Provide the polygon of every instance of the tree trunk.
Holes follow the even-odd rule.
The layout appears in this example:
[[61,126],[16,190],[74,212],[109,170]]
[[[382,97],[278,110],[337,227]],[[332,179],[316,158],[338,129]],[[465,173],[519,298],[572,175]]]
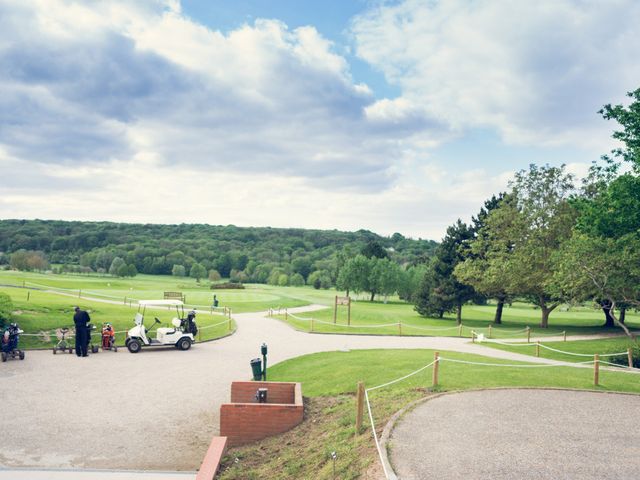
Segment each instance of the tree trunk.
[[498,303],[496,309],[494,320],[494,324],[502,324],[502,316],[504,304],[505,303],[503,298],[498,298]]
[[550,313],[560,304],[553,304],[550,306],[547,305],[544,299],[541,298],[539,305],[541,309],[541,321],[540,328],[548,328],[548,321]]
[[371,294],[370,301],[372,302],[374,301],[375,293],[376,292],[371,292]]
[[442,319],[444,314],[444,311],[442,310],[440,310],[438,316],[438,318]]
[[457,325],[460,325],[462,321],[461,316],[462,308],[462,304],[458,304],[456,308],[456,321]]
[[605,324],[602,326],[606,328],[611,328],[615,326],[614,318],[611,313],[612,307],[611,301],[606,300],[602,300],[600,304],[605,316]]
[[626,311],[626,307],[622,307],[618,310],[620,311],[619,316],[619,320],[618,318],[619,323],[624,324],[625,322]]
[[346,290],[346,297],[350,297],[349,296],[350,291],[348,287]]

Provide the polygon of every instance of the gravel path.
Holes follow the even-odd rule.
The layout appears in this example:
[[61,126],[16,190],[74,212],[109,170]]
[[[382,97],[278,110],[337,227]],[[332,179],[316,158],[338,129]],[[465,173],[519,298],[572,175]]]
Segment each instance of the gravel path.
[[[11,433],[0,446],[0,467],[152,469],[173,471],[197,469],[213,435],[218,434],[219,406],[229,399],[230,382],[250,378],[249,359],[259,356],[259,345],[265,341],[269,347],[269,365],[307,353],[348,349],[387,348],[431,348],[481,354],[500,358],[533,361],[530,357],[471,344],[467,339],[448,337],[393,337],[308,334],[294,330],[283,322],[265,317],[263,313],[235,314],[238,330],[234,335],[217,341],[194,345],[190,351],[181,352],[172,348],[145,350],[134,356],[122,348],[116,353],[108,351],[82,358],[66,354],[52,355],[51,351],[28,351],[26,361],[13,361],[0,365],[0,402],[3,412],[3,431]],[[288,310],[293,313],[311,311],[327,307],[312,306]]]
[[637,478],[640,470],[640,434],[634,424],[640,416],[640,397],[629,395],[552,390],[490,390],[445,395],[423,403],[403,417],[393,430],[390,441],[392,463],[400,480],[435,478],[442,480],[455,479],[540,479],[619,480]]

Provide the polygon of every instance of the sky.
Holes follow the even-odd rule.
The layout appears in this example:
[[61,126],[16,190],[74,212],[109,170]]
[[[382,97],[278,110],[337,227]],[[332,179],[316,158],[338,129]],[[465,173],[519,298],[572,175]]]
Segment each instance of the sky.
[[488,197],[506,189],[514,173],[532,164],[562,165],[580,178],[595,160],[615,147],[610,135],[617,127],[596,113],[606,103],[625,103],[625,93],[640,87],[640,3],[635,0],[543,0],[532,2],[513,0],[324,0],[128,0],[0,0],[0,218],[99,220],[144,223],[196,223],[373,231],[386,236],[398,232],[408,237],[438,240],[458,218],[468,222]]

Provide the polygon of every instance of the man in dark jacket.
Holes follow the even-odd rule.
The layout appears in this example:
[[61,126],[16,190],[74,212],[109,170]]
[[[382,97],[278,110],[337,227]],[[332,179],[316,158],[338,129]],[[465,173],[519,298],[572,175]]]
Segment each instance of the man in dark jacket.
[[79,357],[87,357],[88,355],[87,349],[88,341],[88,329],[87,325],[90,321],[89,314],[85,311],[76,306],[75,309],[75,313],[73,318],[75,325],[75,341],[76,355]]

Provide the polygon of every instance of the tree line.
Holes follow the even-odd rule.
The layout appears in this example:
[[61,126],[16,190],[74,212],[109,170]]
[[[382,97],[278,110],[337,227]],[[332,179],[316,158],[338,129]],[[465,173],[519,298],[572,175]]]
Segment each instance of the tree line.
[[345,258],[373,248],[382,250],[391,262],[404,268],[424,262],[433,252],[438,243],[430,240],[406,238],[398,232],[386,238],[366,230],[351,232],[260,227],[215,226],[199,224],[161,225],[102,222],[79,222],[36,220],[1,220],[0,225],[0,264],[21,270],[43,270],[52,269],[57,272],[99,273],[121,276],[134,276],[139,273],[162,275],[189,276],[199,279],[207,277],[214,281],[225,277],[237,282],[269,283],[276,285],[313,285],[317,288],[329,288],[335,285]]
[[497,304],[494,322],[500,324],[504,304],[518,298],[527,299],[541,310],[541,327],[547,327],[551,313],[562,303],[592,301],[603,310],[606,326],[620,325],[628,332],[624,324],[626,309],[640,307],[640,88],[628,94],[631,99],[630,105],[605,105],[599,113],[606,119],[617,121],[622,128],[612,135],[622,145],[592,165],[588,176],[579,185],[564,166],[558,167],[532,165],[516,174],[509,185],[509,190],[487,200],[469,225],[459,220],[447,229],[446,235],[430,260],[414,299],[417,311],[423,315],[442,317],[445,312],[455,312],[459,323],[463,304],[494,299]]

